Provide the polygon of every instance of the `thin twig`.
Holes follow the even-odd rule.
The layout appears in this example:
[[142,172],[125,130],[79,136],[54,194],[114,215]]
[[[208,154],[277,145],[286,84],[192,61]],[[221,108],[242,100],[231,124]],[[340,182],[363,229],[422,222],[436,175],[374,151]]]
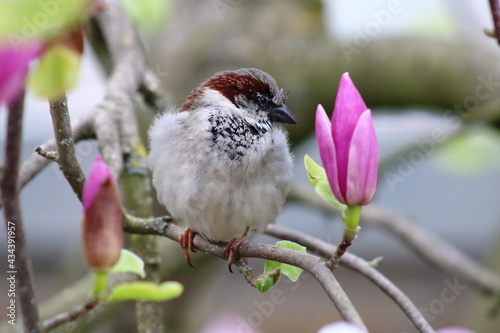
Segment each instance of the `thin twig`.
[[253,287],[255,287],[254,283],[256,278],[252,268],[246,264],[243,260],[240,260],[235,263],[235,265],[240,273],[244,276],[246,281]]
[[94,309],[99,303],[95,300],[88,300],[87,302],[70,311],[62,313],[57,315],[52,318],[45,320],[42,325],[44,331],[49,331],[54,329],[64,324],[75,320],[80,317],[84,316]]
[[[33,153],[21,166],[19,177],[18,185],[21,189],[27,184],[42,170],[50,163],[50,160],[42,157],[37,153]],[[93,137],[94,136],[93,127],[91,126],[91,122],[95,117],[95,113],[91,111],[81,118],[72,124],[71,128],[73,135],[73,140],[76,142]],[[56,142],[54,138],[47,141],[38,147],[45,151],[56,151]]]
[[58,156],[57,152],[55,151],[47,151],[41,147],[40,146],[36,146],[38,147],[35,147],[35,152],[39,154],[41,156],[52,161],[57,162]]
[[357,238],[358,229],[354,230],[352,230],[346,227],[344,227],[343,237],[341,242],[330,259],[332,264],[332,269],[336,268],[340,262],[341,257],[346,253],[347,249],[351,246],[353,241]]
[[[361,220],[368,225],[377,225],[383,227],[397,237],[414,252],[424,260],[440,270],[461,277],[475,287],[487,295],[498,295],[500,292],[500,277],[487,268],[474,261],[443,239],[408,219],[391,210],[380,207],[373,203],[363,208]],[[332,206],[324,201],[316,195],[310,186],[295,183],[291,187],[290,191],[291,197],[313,205],[335,214],[339,212]]]
[[500,4],[498,0],[489,0],[490,7],[492,15],[494,25],[495,35],[498,43],[500,46]]
[[34,333],[41,332],[38,326],[38,313],[36,299],[33,291],[29,259],[20,207],[20,200],[18,184],[19,169],[22,143],[22,131],[24,107],[24,91],[9,109],[5,152],[6,163],[0,187],[5,206],[4,211],[7,229],[14,232],[14,245],[13,249],[15,258],[15,263],[10,263],[7,274],[15,276],[17,287],[16,293],[22,310],[25,332]]
[[[413,303],[402,291],[380,272],[374,268],[372,264],[359,257],[349,253],[345,253],[341,258],[341,265],[348,267],[360,273],[370,280],[393,300],[403,311],[417,329],[423,333],[430,333],[434,331],[424,317]],[[300,232],[288,229],[282,226],[271,224],[266,227],[265,234],[281,239],[285,239],[296,242],[306,247],[310,251],[328,260],[336,250],[335,246],[322,241],[318,239]]]
[[[242,257],[268,259],[296,266],[302,268],[312,274],[319,282],[340,313],[344,320],[348,321],[365,330],[367,330],[360,316],[324,261],[313,255],[281,247],[265,244],[244,242],[239,249],[239,253]],[[183,229],[173,224],[165,224],[164,232],[158,233],[157,228],[151,227],[145,227],[149,222],[134,223],[137,219],[131,220],[127,218],[125,224],[125,230],[130,233],[147,234],[154,234],[161,235],[178,242],[179,237],[182,233]],[[194,236],[194,244],[197,250],[226,259],[223,253],[225,248],[225,244],[213,243],[199,236]],[[152,218],[145,221],[155,221]]]

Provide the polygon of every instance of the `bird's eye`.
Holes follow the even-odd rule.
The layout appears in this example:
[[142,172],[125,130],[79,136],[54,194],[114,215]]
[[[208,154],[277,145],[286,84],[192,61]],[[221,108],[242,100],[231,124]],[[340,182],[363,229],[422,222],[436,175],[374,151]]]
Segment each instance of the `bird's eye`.
[[260,95],[258,97],[258,101],[261,106],[263,106],[267,104],[269,100],[266,96]]

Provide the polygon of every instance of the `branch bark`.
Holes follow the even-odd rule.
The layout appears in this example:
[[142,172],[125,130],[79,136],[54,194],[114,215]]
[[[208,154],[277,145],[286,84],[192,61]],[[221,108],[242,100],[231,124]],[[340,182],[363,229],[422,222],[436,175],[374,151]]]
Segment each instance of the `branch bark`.
[[76,157],[74,142],[71,126],[71,122],[68,110],[66,95],[60,98],[49,102],[57,151],[57,156],[56,160],[62,172],[70,185],[81,201],[82,196],[83,186],[85,182],[85,176]]
[[29,257],[20,206],[20,198],[18,184],[19,169],[22,144],[22,131],[24,107],[24,91],[9,109],[6,134],[7,132],[5,151],[6,162],[0,187],[5,206],[4,211],[6,225],[8,232],[13,232],[13,243],[9,243],[9,249],[13,250],[13,262],[9,264],[8,274],[15,277],[17,287],[16,292],[17,297],[22,309],[25,332],[34,333],[41,332],[38,326],[38,313],[36,299],[33,290]]
[[[324,261],[313,255],[271,245],[245,242],[240,247],[239,252],[241,256],[251,258],[257,258],[273,260],[296,266],[302,268],[312,274],[319,282],[340,313],[344,320],[348,321],[365,330],[367,330],[360,316]],[[137,234],[146,234],[161,235],[178,242],[183,229],[173,224],[156,219],[146,219],[131,218],[127,216],[125,224],[125,230],[130,233]],[[197,250],[226,259],[223,253],[226,244],[219,244],[213,243],[197,235],[194,238],[194,244]]]
[[75,320],[78,318],[88,314],[91,311],[98,305],[98,301],[90,300],[85,303],[70,311],[59,314],[52,318],[45,320],[42,324],[44,331],[50,331],[64,324]]

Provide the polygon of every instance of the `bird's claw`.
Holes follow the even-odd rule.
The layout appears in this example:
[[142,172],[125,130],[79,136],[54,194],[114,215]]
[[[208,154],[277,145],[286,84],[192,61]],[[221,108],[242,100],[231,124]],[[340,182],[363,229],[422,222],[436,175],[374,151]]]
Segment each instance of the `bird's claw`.
[[191,258],[189,252],[190,249],[194,254],[196,251],[193,240],[197,232],[189,228],[188,228],[180,235],[179,240],[181,247],[184,251],[185,257],[188,263],[191,267],[194,267],[191,262]]
[[[247,241],[248,237],[248,227],[243,234],[242,236],[234,238],[228,243],[224,249],[223,254],[223,255],[228,257],[228,268],[231,273],[233,273],[232,268],[231,266],[235,263],[240,259],[239,252],[240,247],[243,243]],[[243,260],[247,261],[247,258],[243,258]]]

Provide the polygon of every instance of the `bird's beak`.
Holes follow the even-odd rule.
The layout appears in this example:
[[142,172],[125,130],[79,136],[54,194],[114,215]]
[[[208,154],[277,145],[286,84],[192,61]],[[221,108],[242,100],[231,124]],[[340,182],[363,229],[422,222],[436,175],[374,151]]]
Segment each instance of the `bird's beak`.
[[272,121],[280,123],[291,124],[297,124],[297,121],[291,111],[284,105],[280,106],[279,106],[272,108],[269,112],[269,116]]

